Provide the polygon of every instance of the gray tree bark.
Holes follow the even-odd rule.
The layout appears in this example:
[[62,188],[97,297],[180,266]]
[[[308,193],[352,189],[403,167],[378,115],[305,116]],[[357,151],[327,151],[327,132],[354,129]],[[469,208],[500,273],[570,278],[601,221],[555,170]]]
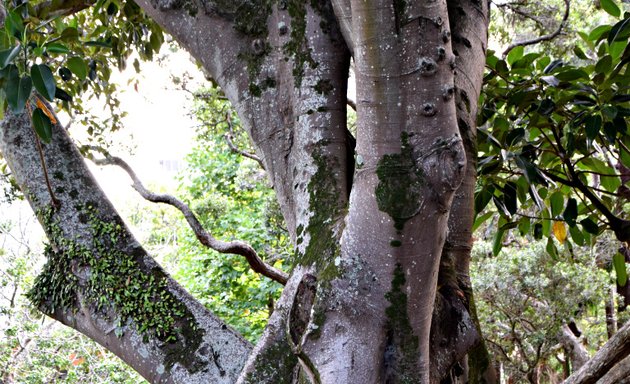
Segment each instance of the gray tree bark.
[[[60,206],[53,210],[26,117],[11,118],[4,121],[0,148],[45,227],[52,243],[51,261],[63,260],[71,285],[71,301],[40,302],[48,313],[107,346],[152,382],[294,383],[301,379],[316,383],[438,383],[479,341],[468,275],[474,177],[475,116],[485,58],[488,5],[479,1],[336,0],[332,1],[138,0],[138,4],[195,57],[220,86],[236,108],[271,179],[296,250],[291,276],[261,339],[252,351],[247,343],[185,294],[146,254],[133,238],[97,188],[65,133],[57,126],[52,144],[43,147],[49,174],[69,175],[52,179],[53,192],[59,190]],[[146,303],[165,298],[170,305],[153,309],[168,320],[160,327],[146,320],[146,312],[125,309],[125,299],[116,299],[132,281],[113,284],[102,306],[94,299],[95,275],[105,274],[97,260],[128,260],[141,291],[159,281]],[[351,54],[355,61],[358,117],[356,147],[346,128],[346,89]],[[447,279],[435,308],[439,270]],[[20,126],[21,138],[16,145],[15,126]],[[455,197],[457,214],[448,216]],[[440,267],[443,250],[447,256]]]

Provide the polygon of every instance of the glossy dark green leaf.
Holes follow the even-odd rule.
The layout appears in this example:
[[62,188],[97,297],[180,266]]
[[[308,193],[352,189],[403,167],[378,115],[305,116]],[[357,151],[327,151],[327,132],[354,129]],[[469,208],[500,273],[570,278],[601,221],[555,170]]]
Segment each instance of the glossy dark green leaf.
[[576,46],[575,46],[573,50],[574,54],[579,58],[583,60],[587,60],[588,58],[584,52],[580,47]]
[[70,53],[70,50],[65,45],[58,43],[50,43],[45,45],[45,48],[47,52],[52,53],[56,53],[65,54]]
[[10,11],[6,13],[5,26],[9,34],[17,38],[18,40],[22,40],[22,35],[24,31],[24,27],[22,19],[20,15],[15,11]]
[[504,231],[502,230],[497,230],[494,237],[492,251],[494,256],[497,256],[501,250],[503,246],[503,241]]
[[86,80],[88,73],[88,68],[84,60],[79,57],[75,56],[68,59],[66,65],[80,80]]
[[578,69],[569,69],[559,72],[556,73],[555,76],[558,80],[563,81],[568,81],[566,82],[574,81],[580,79],[588,79],[588,75],[584,70]]
[[578,226],[574,225],[575,226],[569,226],[569,232],[574,243],[578,245],[578,246],[582,246],[585,245],[585,241],[584,236],[580,230]]
[[15,58],[19,54],[21,47],[19,44],[15,46],[1,51],[0,52],[0,69],[4,68],[8,65],[12,63]]
[[52,136],[52,123],[49,118],[40,108],[36,108],[33,112],[32,119],[34,129],[38,136],[46,143],[50,143]]
[[597,224],[590,218],[586,218],[582,220],[581,219],[580,223],[586,232],[596,235],[599,234],[599,228]]
[[72,77],[72,72],[66,67],[60,67],[58,72],[60,76],[63,81],[69,81]]
[[558,252],[554,242],[552,238],[550,236],[547,241],[546,248],[547,253],[550,255],[553,260],[558,260]]
[[79,36],[80,36],[77,28],[72,27],[68,27],[62,31],[61,36],[60,34],[61,39],[70,41],[74,41],[78,40]]
[[543,99],[545,100],[542,100],[538,108],[538,112],[542,115],[548,116],[549,115],[553,112],[555,108],[555,104],[552,100],[548,99]]
[[630,101],[630,95],[628,94],[617,94],[613,96],[611,100],[612,101],[616,103],[622,103]]
[[542,224],[540,223],[536,223],[534,226],[533,234],[534,238],[538,240],[542,239],[543,233]]
[[31,76],[33,84],[36,90],[45,98],[50,101],[53,101],[54,99],[56,87],[54,77],[51,70],[47,65],[43,64],[38,64],[31,66]]
[[576,225],[576,220],[578,212],[577,206],[577,202],[575,198],[569,198],[567,202],[566,207],[562,215],[564,220],[565,220],[570,227],[572,227]]
[[611,30],[611,26],[609,25],[601,25],[592,30],[588,37],[589,41],[596,42],[603,38],[607,37],[610,30]]
[[88,41],[84,43],[85,46],[96,47],[104,48],[108,48],[108,49],[112,47],[111,44],[106,41]]
[[602,124],[602,117],[598,114],[596,115],[591,115],[587,117],[584,121],[584,125],[587,137],[592,140],[597,136],[601,128]]
[[608,121],[604,124],[603,128],[603,132],[610,144],[614,144],[616,140],[617,132],[617,130],[615,126],[612,122]]
[[557,59],[553,61],[550,64],[544,68],[543,73],[547,74],[551,73],[555,70],[562,67],[564,63],[563,62],[562,60]]
[[615,270],[617,279],[617,285],[624,287],[626,284],[628,279],[625,259],[624,255],[618,252],[613,256],[613,266]]
[[510,51],[506,57],[507,63],[511,65],[518,60],[523,57],[524,51],[524,47],[522,46],[517,46]]
[[55,98],[59,99],[63,101],[70,102],[72,101],[72,96],[64,90],[60,88],[57,87],[55,93]]
[[5,90],[8,104],[13,113],[18,114],[22,112],[31,93],[32,87],[32,82],[29,76],[21,77],[16,73],[8,79]]
[[564,194],[558,191],[552,194],[549,199],[550,203],[551,213],[552,217],[555,217],[559,215],[564,207]]
[[473,224],[472,229],[473,232],[482,224],[494,215],[495,215],[495,212],[490,211],[480,216],[476,217]]
[[609,44],[615,41],[620,41],[626,39],[630,36],[630,18],[625,18],[614,25],[611,29],[608,35],[608,40]]
[[517,129],[510,130],[506,136],[506,139],[505,139],[507,146],[512,146],[516,144],[524,138],[525,134],[525,130],[522,128],[515,128]]
[[493,188],[482,188],[479,192],[475,194],[474,201],[474,207],[477,214],[481,212],[487,205],[492,198],[493,194]]
[[605,56],[598,60],[598,61],[595,66],[595,71],[599,73],[608,73],[612,67],[613,60],[611,55],[605,55]]
[[612,16],[617,17],[621,16],[621,11],[619,7],[617,5],[614,0],[600,0],[600,4],[602,8],[603,9]]
[[518,205],[517,202],[517,187],[516,183],[512,182],[507,182],[503,189],[503,203],[508,212],[512,215],[516,213]]

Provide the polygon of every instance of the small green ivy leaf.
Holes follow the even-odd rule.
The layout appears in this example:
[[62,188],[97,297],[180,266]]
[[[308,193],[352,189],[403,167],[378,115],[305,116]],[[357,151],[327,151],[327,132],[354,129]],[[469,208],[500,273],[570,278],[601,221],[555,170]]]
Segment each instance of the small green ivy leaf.
[[13,113],[18,114],[22,112],[31,93],[32,87],[32,82],[30,77],[26,76],[20,78],[16,67],[15,70],[10,73],[5,90],[9,107]]
[[47,115],[40,108],[36,108],[33,112],[32,119],[34,129],[38,136],[46,143],[50,143],[52,136],[52,123]]
[[75,56],[67,59],[67,67],[81,80],[86,80],[88,73],[88,68],[84,60],[79,57]]
[[614,0],[600,0],[600,4],[601,6],[606,12],[615,17],[620,17],[621,13],[620,9],[617,5]]
[[56,86],[54,78],[51,69],[47,65],[43,64],[33,65],[31,68],[31,76],[35,89],[44,97],[49,101],[53,101],[55,96]]
[[16,56],[19,54],[21,46],[19,44],[17,45],[8,49],[0,51],[0,69],[4,68],[8,65],[12,63]]
[[626,284],[628,279],[626,265],[625,260],[625,256],[618,252],[613,257],[613,265],[616,273],[617,279],[617,283],[620,287],[624,287]]

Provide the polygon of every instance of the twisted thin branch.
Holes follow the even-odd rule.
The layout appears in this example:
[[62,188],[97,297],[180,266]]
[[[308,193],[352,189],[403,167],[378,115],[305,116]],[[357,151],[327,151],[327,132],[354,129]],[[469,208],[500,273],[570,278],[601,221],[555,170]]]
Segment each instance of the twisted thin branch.
[[256,155],[240,149],[234,144],[233,140],[234,136],[233,125],[231,119],[229,111],[226,115],[226,121],[228,125],[229,131],[225,136],[226,141],[230,149],[234,152],[243,156],[251,159],[257,162],[261,167],[264,171],[265,167],[261,158]]
[[208,232],[203,227],[188,205],[171,195],[165,194],[156,194],[146,189],[130,166],[123,160],[117,157],[106,155],[104,159],[93,159],[94,163],[98,165],[115,165],[125,170],[132,180],[134,189],[145,199],[152,202],[168,204],[176,208],[181,211],[199,241],[207,247],[221,253],[230,254],[234,254],[244,256],[253,270],[273,280],[285,285],[288,279],[288,274],[273,267],[267,264],[261,259],[253,248],[248,244],[239,240],[227,242],[216,239]]
[[564,0],[565,6],[565,11],[561,22],[557,29],[553,32],[549,34],[545,35],[529,40],[518,42],[513,43],[508,46],[503,53],[503,57],[506,57],[509,52],[513,49],[519,46],[525,46],[537,44],[544,41],[549,41],[557,37],[562,31],[565,27],[567,23],[569,17],[570,5],[570,0]]

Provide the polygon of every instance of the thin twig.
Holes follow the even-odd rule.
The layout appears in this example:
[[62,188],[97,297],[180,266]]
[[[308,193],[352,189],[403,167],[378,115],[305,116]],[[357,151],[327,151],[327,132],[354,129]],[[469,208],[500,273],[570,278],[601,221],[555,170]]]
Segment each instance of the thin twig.
[[152,202],[168,204],[176,208],[181,211],[199,241],[207,247],[221,253],[230,254],[234,254],[244,256],[248,262],[252,270],[284,285],[288,279],[288,275],[284,272],[277,269],[267,264],[261,259],[253,248],[248,244],[239,240],[227,242],[216,239],[208,232],[203,227],[188,205],[171,195],[165,194],[156,194],[146,189],[130,166],[123,160],[117,157],[106,155],[104,159],[93,159],[94,163],[98,165],[114,165],[118,166],[127,172],[133,182],[133,188],[145,199]]
[[565,27],[569,16],[570,6],[570,0],[564,0],[565,4],[565,10],[562,21],[556,30],[550,34],[544,35],[534,39],[517,42],[510,44],[503,53],[503,57],[506,57],[509,52],[513,49],[519,46],[525,46],[537,44],[544,41],[549,41],[557,37],[562,31]]
[[251,159],[257,162],[261,167],[264,171],[265,167],[261,158],[256,155],[246,151],[240,149],[234,144],[233,140],[234,134],[233,127],[229,111],[226,115],[226,121],[228,125],[229,132],[225,136],[226,141],[228,145],[232,151],[243,156]]

